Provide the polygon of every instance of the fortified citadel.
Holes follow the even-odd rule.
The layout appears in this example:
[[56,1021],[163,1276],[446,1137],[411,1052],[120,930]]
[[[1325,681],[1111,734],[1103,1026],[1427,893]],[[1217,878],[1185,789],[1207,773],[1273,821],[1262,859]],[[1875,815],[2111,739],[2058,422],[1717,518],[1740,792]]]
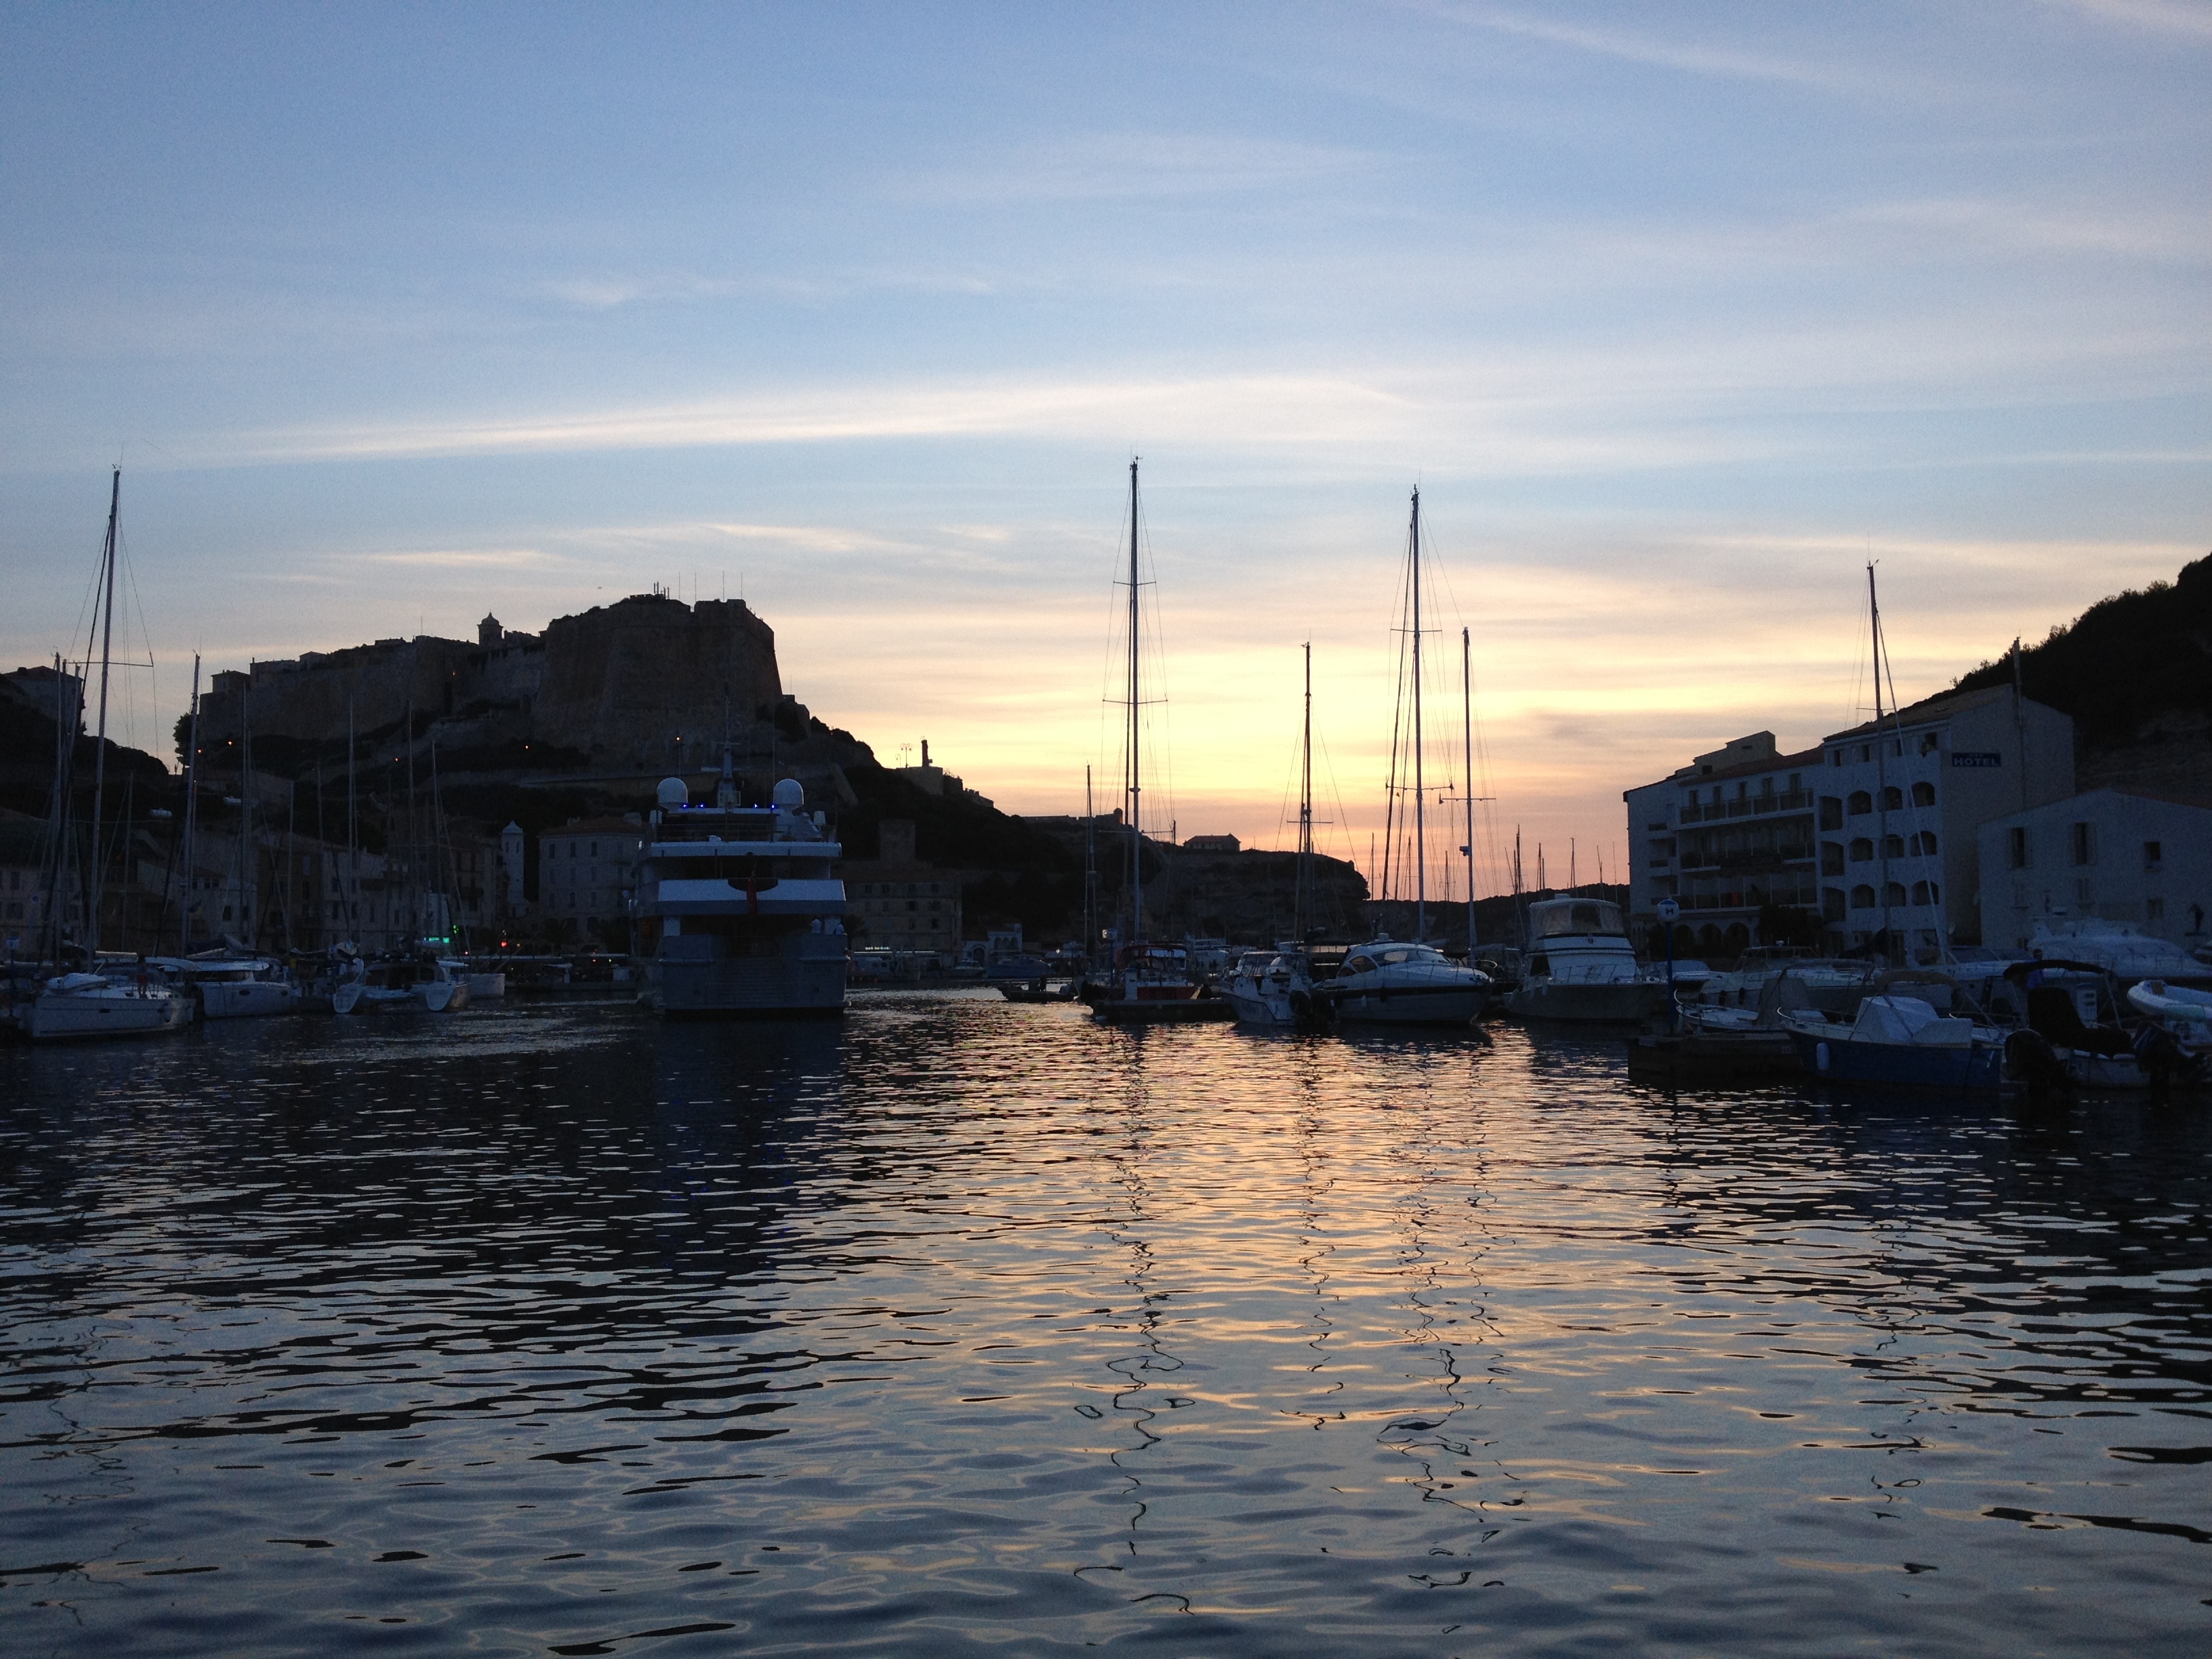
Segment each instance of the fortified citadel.
[[201,744],[222,745],[246,733],[267,764],[288,757],[343,756],[348,745],[388,745],[404,732],[419,745],[434,738],[450,775],[522,774],[612,785],[714,770],[726,741],[740,757],[768,757],[807,735],[806,717],[781,694],[773,629],[741,601],[707,600],[690,605],[655,592],[551,621],[541,635],[509,631],[488,615],[474,643],[424,635],[252,665],[249,671],[217,673],[201,706]]

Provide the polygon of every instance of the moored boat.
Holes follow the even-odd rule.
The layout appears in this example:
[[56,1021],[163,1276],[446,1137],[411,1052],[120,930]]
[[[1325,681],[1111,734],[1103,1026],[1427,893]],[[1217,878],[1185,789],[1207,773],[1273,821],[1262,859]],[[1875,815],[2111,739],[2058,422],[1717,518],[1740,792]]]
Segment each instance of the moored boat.
[[435,1013],[457,1012],[469,1006],[467,984],[454,978],[443,962],[433,955],[400,953],[350,964],[331,992],[331,1011],[339,1015],[426,1012]]
[[304,1003],[301,987],[281,963],[264,957],[216,954],[198,957],[149,958],[149,962],[170,972],[198,1004],[200,1018],[209,1020],[271,1016],[300,1012]]
[[1639,1023],[1664,1013],[1669,990],[1664,977],[1654,977],[1638,963],[1618,905],[1608,901],[1569,896],[1532,903],[1528,908],[1528,942],[1524,978],[1504,1004],[1510,1012],[1522,1018],[1599,1024]]
[[191,1006],[157,970],[141,966],[122,971],[66,973],[46,980],[34,995],[16,1004],[15,1020],[23,1035],[34,1042],[160,1035],[179,1030],[191,1022]]
[[1413,941],[1395,941],[1384,937],[1352,949],[1338,971],[1322,988],[1338,1020],[1354,1024],[1463,1026],[1471,1024],[1486,1009],[1492,983],[1480,970],[1451,960],[1433,946]]
[[643,1003],[669,1018],[838,1017],[846,1006],[845,886],[833,872],[842,848],[828,836],[820,815],[805,811],[805,790],[794,778],[777,782],[768,806],[740,806],[727,750],[714,803],[689,805],[687,784],[674,776],[663,781],[640,872],[637,907],[647,964]]

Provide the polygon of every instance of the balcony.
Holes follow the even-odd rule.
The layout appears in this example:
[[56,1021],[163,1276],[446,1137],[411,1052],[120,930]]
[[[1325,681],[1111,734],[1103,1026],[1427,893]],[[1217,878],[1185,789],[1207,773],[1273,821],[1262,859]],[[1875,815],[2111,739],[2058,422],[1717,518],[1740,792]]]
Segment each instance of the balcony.
[[1684,805],[1680,809],[1679,820],[1683,824],[1811,810],[1813,796],[1802,790],[1768,795],[1748,796],[1740,799],[1702,805]]

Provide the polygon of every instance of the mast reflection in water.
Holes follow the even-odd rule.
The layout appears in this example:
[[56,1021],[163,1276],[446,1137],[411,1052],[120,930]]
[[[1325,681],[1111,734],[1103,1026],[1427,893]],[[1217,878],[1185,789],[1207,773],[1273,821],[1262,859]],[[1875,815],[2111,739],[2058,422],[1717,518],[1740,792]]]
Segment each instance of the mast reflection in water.
[[663,1027],[621,1010],[513,1011],[363,1029],[304,1018],[206,1030],[156,1049],[0,1053],[6,1198],[1,1547],[9,1650],[54,1654],[1035,1652],[1130,1644],[1191,1653],[2202,1651],[2211,1640],[2211,1141],[2203,1109],[2089,1102],[2052,1114],[1771,1092],[1670,1098],[1628,1085],[1617,1045],[1549,1038],[1265,1038],[1231,1027],[1102,1028],[1076,1010],[954,996],[862,999],[842,1026]]

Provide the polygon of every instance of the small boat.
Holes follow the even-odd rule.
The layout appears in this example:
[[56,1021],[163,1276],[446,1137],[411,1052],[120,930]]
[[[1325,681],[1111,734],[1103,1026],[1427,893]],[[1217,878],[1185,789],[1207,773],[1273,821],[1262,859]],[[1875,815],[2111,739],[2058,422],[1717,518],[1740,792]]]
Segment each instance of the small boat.
[[1221,999],[1229,1004],[1240,1024],[1269,1030],[1323,1030],[1334,1022],[1334,1008],[1316,978],[1315,959],[1294,944],[1284,944],[1273,950],[1246,951],[1218,988]]
[[1001,981],[996,986],[1002,999],[1009,1002],[1033,1005],[1069,1002],[1075,1000],[1079,981],[1072,979],[1065,981],[1057,988],[1052,988],[1042,979],[1025,982]]
[[1100,1020],[1115,1024],[1189,1023],[1236,1018],[1235,1009],[1223,998],[1202,995],[1201,985],[1189,975],[1188,951],[1179,946],[1140,941],[1121,947],[1109,976],[1085,982],[1079,995]]
[[443,962],[435,957],[400,954],[354,963],[331,993],[332,1011],[338,1015],[382,1013],[456,1012],[468,1006],[469,994],[466,982],[455,979]]
[[2028,944],[2033,956],[2087,962],[2112,975],[2124,985],[2149,978],[2172,980],[2203,976],[2206,969],[2193,957],[2164,939],[2142,933],[2128,923],[2092,918],[2038,922]]
[[149,958],[149,963],[172,973],[198,1003],[201,1018],[209,1020],[271,1016],[301,1012],[304,1001],[301,988],[281,963],[269,958],[216,954],[185,957]]
[[[1784,1011],[1780,1017],[1790,1032],[1806,1073],[1818,1080],[1863,1085],[1996,1092],[2027,1073],[2018,1052],[2008,1066],[2008,1048],[2021,1048],[2018,1039],[2033,1035],[1995,1027],[1949,976],[1930,969],[1899,969],[1885,974],[1848,1021],[1814,1009]],[[1917,996],[1903,994],[1906,986],[1922,992]]]
[[1339,1020],[1347,1024],[1465,1027],[1480,1016],[1492,995],[1492,981],[1480,970],[1452,961],[1431,945],[1382,939],[1352,948],[1323,989]]
[[143,966],[123,971],[66,973],[45,981],[35,995],[16,1005],[17,1025],[30,1040],[39,1042],[161,1035],[181,1029],[191,1022],[191,1004],[161,975],[159,970]]
[[2072,1085],[2094,1090],[2136,1090],[2149,1087],[2151,1078],[2137,1052],[2137,1036],[2124,1027],[2115,981],[2105,968],[2092,963],[2047,958],[2013,962],[2004,969],[1998,988],[1993,986],[1990,1006],[2002,1017],[2013,1014],[2022,1027],[2041,1037]]
[[2162,980],[2150,978],[2129,988],[2125,996],[2131,1007],[2172,1034],[2189,1055],[2212,1055],[2212,990],[2176,984]]
[[441,958],[449,974],[466,985],[471,1005],[504,999],[506,994],[506,975],[503,970],[481,969],[471,960],[463,957]]
[[[1669,989],[1664,975],[1655,975],[1638,962],[1618,905],[1608,901],[1569,896],[1536,902],[1528,907],[1529,944],[1523,981],[1506,1000],[1507,1010],[1522,1018],[1589,1023],[1638,1024],[1664,1013]],[[1677,972],[1678,988],[1691,983]]]

